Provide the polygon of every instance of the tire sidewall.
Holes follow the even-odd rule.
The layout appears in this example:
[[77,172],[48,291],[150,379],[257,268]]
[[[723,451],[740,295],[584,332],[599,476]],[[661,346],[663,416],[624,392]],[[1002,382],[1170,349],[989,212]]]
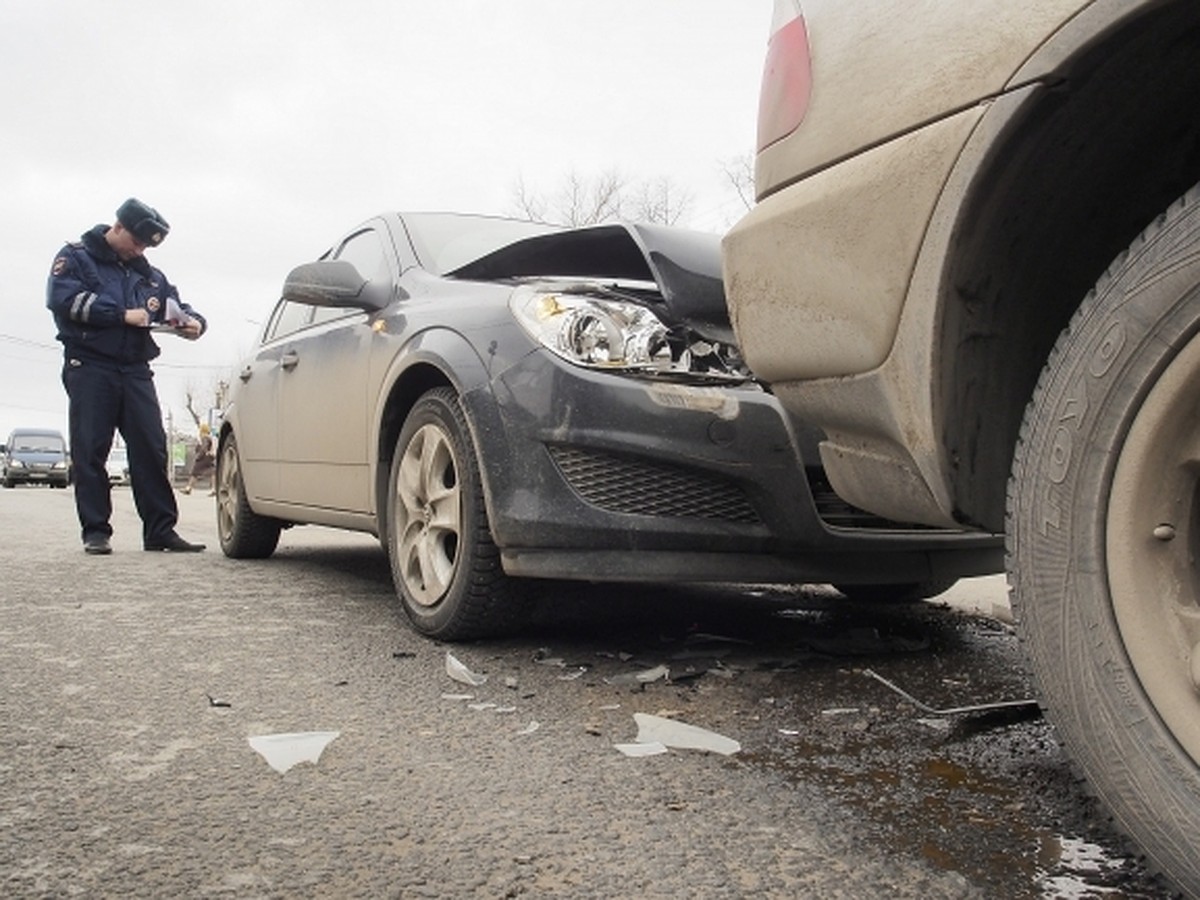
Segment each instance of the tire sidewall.
[[[245,486],[245,472],[238,454],[237,442],[233,432],[229,431],[219,442],[213,476],[218,498],[216,511],[218,540],[225,556],[237,559],[261,559],[271,556],[277,545],[283,524],[277,520],[257,515],[251,508]],[[231,495],[233,509],[229,529],[224,528],[221,492]],[[228,458],[237,459],[238,482],[234,485],[229,484]]]
[[1190,838],[1200,831],[1200,767],[1167,730],[1140,684],[1124,646],[1113,609],[1106,566],[1108,500],[1120,451],[1134,419],[1157,377],[1200,328],[1200,253],[1200,217],[1195,190],[1168,220],[1149,230],[1102,280],[1055,349],[1027,415],[1010,489],[1009,573],[1014,605],[1046,709],[1070,752],[1124,830],[1132,835],[1158,864],[1193,889],[1200,889],[1200,870]]
[[[443,633],[460,614],[460,608],[470,588],[470,574],[475,564],[479,546],[477,531],[482,513],[478,503],[480,477],[477,459],[464,416],[453,391],[447,387],[427,392],[413,407],[400,431],[389,475],[387,501],[387,551],[396,592],[406,615],[419,632],[429,634]],[[442,431],[452,448],[460,498],[460,531],[453,574],[447,589],[435,604],[428,606],[420,604],[409,594],[403,574],[398,544],[402,531],[397,524],[398,506],[397,485],[401,463],[409,445],[418,431],[426,425],[434,425]]]

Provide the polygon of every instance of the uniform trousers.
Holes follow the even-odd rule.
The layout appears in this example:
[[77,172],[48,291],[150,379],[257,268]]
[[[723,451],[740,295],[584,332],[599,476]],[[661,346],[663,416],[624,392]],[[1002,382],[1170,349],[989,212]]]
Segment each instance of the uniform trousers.
[[148,364],[110,365],[68,357],[64,366],[62,379],[69,398],[69,426],[75,499],[83,541],[100,536],[111,536],[112,491],[106,466],[115,431],[120,433],[126,444],[132,492],[136,509],[143,523],[143,543],[161,543],[173,534],[179,513],[167,466],[166,438],[152,373]]

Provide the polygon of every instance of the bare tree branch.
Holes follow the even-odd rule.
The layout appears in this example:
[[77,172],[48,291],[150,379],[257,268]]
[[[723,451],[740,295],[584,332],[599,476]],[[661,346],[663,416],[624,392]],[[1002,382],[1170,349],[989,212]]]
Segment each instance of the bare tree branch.
[[578,227],[628,218],[671,225],[679,224],[689,212],[693,201],[692,194],[678,186],[667,176],[634,185],[615,167],[590,177],[571,169],[563,177],[558,191],[550,197],[531,191],[522,178],[518,178],[513,187],[512,194],[515,213],[530,220]]
[[545,223],[549,221],[546,216],[546,203],[544,198],[529,192],[522,176],[518,176],[512,190],[512,202],[517,215],[534,222]]
[[721,163],[722,170],[738,195],[746,210],[750,210],[754,205],[755,191],[754,157],[748,153],[743,155],[725,160]]
[[677,225],[690,209],[693,199],[691,193],[675,185],[670,178],[664,176],[652,181],[642,183],[634,204],[635,218],[642,221],[668,225]]

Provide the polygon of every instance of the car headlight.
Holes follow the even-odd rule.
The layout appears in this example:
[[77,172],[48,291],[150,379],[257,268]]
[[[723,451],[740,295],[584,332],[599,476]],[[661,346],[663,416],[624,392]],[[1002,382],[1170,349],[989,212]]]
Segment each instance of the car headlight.
[[53,464],[52,468],[55,470],[66,470],[67,466],[66,462],[62,461],[58,461]]
[[7,464],[12,468],[19,469],[25,467],[24,463],[20,460],[14,459]]
[[634,303],[586,294],[522,287],[513,293],[511,308],[517,320],[532,337],[548,349],[571,363],[596,368],[660,372],[688,370],[687,350],[677,355],[672,351],[666,326],[651,310]]

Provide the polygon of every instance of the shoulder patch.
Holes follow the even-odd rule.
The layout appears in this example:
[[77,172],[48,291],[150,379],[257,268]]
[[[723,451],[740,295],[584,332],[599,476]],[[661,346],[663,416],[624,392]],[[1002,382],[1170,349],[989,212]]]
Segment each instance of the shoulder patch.
[[63,256],[59,256],[55,258],[52,268],[52,275],[57,276],[62,274],[67,269],[67,259]]

